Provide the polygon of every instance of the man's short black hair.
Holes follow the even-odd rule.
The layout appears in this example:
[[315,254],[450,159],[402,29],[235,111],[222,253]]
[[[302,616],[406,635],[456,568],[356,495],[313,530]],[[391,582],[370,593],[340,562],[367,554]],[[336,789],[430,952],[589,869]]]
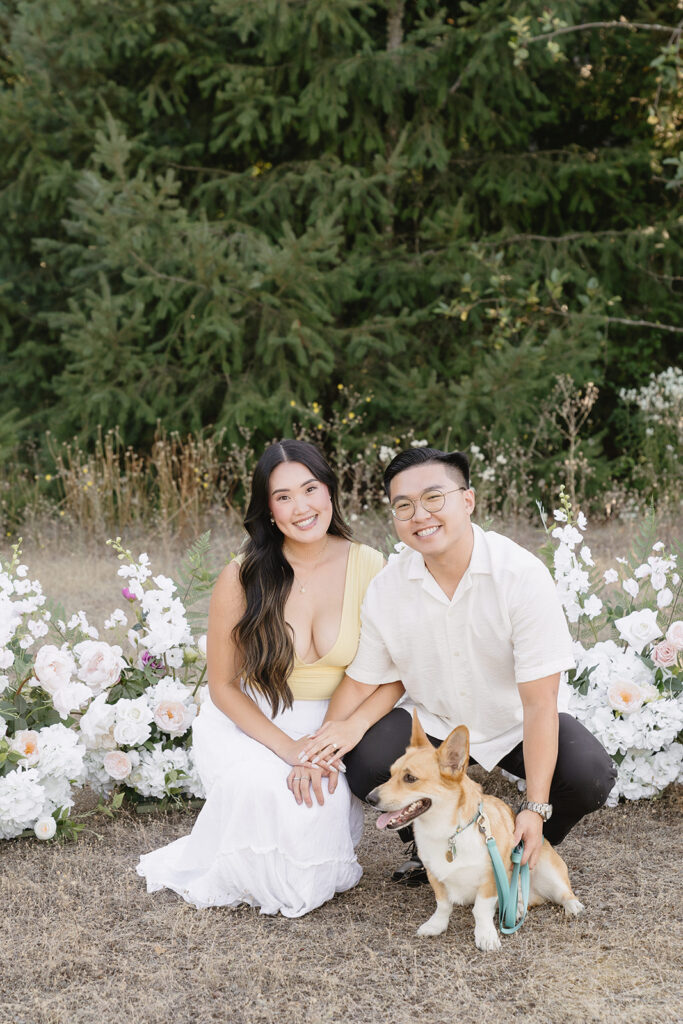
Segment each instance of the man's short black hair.
[[440,463],[448,468],[458,470],[468,489],[470,485],[469,472],[469,461],[466,455],[460,451],[447,452],[427,447],[420,447],[402,451],[390,462],[384,473],[384,485],[387,496],[389,494],[391,481],[397,474],[415,466],[430,462]]

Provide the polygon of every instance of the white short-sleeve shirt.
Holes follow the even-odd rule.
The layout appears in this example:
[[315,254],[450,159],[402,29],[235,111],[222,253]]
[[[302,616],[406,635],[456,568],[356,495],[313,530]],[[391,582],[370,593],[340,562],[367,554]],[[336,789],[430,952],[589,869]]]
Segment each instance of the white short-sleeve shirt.
[[[421,554],[407,547],[389,559],[387,566],[370,583],[361,612],[361,636],[357,654],[347,671],[350,678],[372,686],[401,679],[407,691],[400,705],[411,712],[416,707],[425,732],[441,740],[460,723],[469,726],[471,756],[488,771],[522,740],[523,708],[517,685],[573,668],[572,640],[551,574],[537,557],[508,538],[473,525],[474,543],[470,564],[450,601],[427,569]],[[558,710],[567,711],[569,690],[563,680],[558,698]]]

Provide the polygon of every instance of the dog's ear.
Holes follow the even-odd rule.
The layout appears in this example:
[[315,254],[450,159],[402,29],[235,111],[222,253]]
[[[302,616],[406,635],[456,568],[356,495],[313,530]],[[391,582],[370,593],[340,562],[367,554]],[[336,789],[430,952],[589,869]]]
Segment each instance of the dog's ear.
[[422,727],[417,713],[417,709],[413,709],[413,723],[410,741],[410,746],[431,746],[431,745]]
[[438,748],[438,756],[440,768],[454,774],[461,773],[466,770],[469,759],[469,732],[466,726],[462,725],[454,729]]

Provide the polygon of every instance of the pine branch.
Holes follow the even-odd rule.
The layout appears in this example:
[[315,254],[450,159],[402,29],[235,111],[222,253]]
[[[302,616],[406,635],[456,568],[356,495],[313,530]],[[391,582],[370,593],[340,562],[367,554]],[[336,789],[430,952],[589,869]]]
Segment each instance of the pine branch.
[[564,27],[524,39],[524,45],[527,46],[534,43],[551,40],[558,36],[581,31],[586,31],[597,28],[613,28],[633,30],[641,30],[670,33],[675,36],[680,34],[683,26],[683,22],[676,26],[647,23],[638,23],[626,21],[602,21]]
[[[600,320],[605,323],[612,323],[635,327],[644,327],[667,331],[671,333],[683,333],[683,327],[677,327],[672,325],[659,323],[643,320],[634,320],[626,318],[613,317],[609,316],[599,316]],[[548,309],[546,312],[565,318],[572,318],[578,315],[572,312],[553,309]]]

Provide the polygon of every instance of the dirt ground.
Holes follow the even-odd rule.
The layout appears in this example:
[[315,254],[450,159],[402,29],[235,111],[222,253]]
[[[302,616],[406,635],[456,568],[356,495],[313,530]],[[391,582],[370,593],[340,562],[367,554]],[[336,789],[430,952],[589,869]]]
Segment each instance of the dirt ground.
[[[433,911],[430,887],[409,890],[390,882],[390,873],[403,857],[398,838],[376,831],[370,811],[358,852],[365,874],[356,888],[301,919],[263,917],[254,908],[195,910],[168,891],[148,896],[134,869],[139,855],[190,831],[195,813],[88,818],[88,829],[75,844],[58,845],[25,839],[0,843],[0,1024],[201,1024],[216,1021],[232,1024],[492,1024],[505,1020],[558,1024],[620,1021],[629,1024],[663,1024],[682,1020],[683,935],[680,878],[683,788],[671,787],[662,798],[599,811],[578,825],[560,849],[586,913],[569,921],[556,906],[535,907],[521,931],[504,939],[502,952],[484,954],[475,949],[470,908],[454,908],[448,933],[438,938],[418,939],[415,930]],[[59,596],[69,613],[83,606],[94,623],[119,604],[115,560],[109,549],[86,549],[67,536],[26,543],[24,559],[52,597]],[[592,532],[586,540],[605,564],[628,547],[628,529]],[[227,529],[216,533],[212,561],[219,566],[236,547],[237,535]],[[180,550],[149,545],[155,571],[172,572]],[[475,769],[488,790],[516,803],[516,790],[497,771],[487,778]],[[523,526],[510,533],[534,550],[543,540],[541,532]],[[360,538],[380,543],[387,531],[382,520],[366,523]],[[136,551],[134,538],[123,539]]]
[[[504,938],[502,952],[482,954],[474,945],[471,909],[455,908],[446,935],[422,940],[414,932],[434,909],[430,887],[406,889],[390,881],[390,872],[402,856],[398,838],[376,831],[370,811],[358,854],[365,872],[358,886],[298,920],[261,916],[254,908],[195,910],[169,891],[147,896],[134,868],[139,855],[188,832],[194,813],[88,819],[92,830],[64,847],[23,839],[2,843],[0,1023],[9,1024],[201,1024],[216,1021],[232,1024],[454,1024],[498,1024],[502,1020],[560,1024],[616,1021],[640,1024],[681,1021],[682,936],[680,887],[682,791],[679,786],[660,799],[599,811],[578,825],[560,849],[569,866],[573,887],[587,910],[571,921],[555,906],[534,907],[520,932]],[[495,772],[486,787],[515,802],[515,789]]]

